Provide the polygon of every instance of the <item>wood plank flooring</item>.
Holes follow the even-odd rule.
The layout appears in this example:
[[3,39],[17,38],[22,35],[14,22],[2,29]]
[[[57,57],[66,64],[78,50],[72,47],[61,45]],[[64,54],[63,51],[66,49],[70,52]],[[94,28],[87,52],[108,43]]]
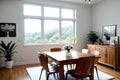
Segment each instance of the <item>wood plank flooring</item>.
[[[98,65],[98,68],[99,70],[109,74],[114,76],[116,78],[113,80],[120,80],[120,71],[116,71],[113,69],[107,66],[102,65]],[[103,74],[103,76],[104,76],[104,75]]]
[[[25,69],[27,68],[25,67],[29,67],[40,66],[39,64],[30,64],[30,65],[16,66],[15,65],[12,69],[0,68],[0,80],[30,80],[30,78],[28,74]],[[113,80],[120,80],[120,71],[116,71],[112,69],[102,65],[98,65],[98,69],[102,71],[115,76],[115,79]]]
[[39,64],[30,64],[30,65],[16,66],[15,65],[12,69],[0,68],[0,80],[31,80],[26,70],[27,67],[40,66]]

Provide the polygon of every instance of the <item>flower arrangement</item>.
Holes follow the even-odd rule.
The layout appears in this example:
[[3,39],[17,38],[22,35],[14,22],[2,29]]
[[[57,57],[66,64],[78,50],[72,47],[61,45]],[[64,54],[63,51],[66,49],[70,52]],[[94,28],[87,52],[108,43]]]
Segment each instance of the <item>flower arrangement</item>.
[[67,51],[69,54],[70,52],[70,50],[74,48],[73,47],[71,44],[67,44],[63,46],[63,49]]

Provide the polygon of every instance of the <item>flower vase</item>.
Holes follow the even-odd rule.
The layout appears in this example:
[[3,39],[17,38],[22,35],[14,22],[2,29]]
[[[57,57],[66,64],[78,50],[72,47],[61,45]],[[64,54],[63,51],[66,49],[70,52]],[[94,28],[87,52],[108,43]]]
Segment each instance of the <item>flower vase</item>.
[[66,49],[66,54],[69,55],[71,55],[71,50],[69,48],[67,51]]
[[67,53],[70,53],[70,49],[69,50],[68,48]]

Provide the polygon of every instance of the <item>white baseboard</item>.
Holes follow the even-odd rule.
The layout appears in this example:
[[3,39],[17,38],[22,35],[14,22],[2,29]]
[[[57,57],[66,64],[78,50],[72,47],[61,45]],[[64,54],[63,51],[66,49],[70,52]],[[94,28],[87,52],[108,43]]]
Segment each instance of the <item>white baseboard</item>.
[[[25,61],[23,62],[13,62],[13,66],[23,65],[30,64],[39,64],[41,62],[37,61],[27,61],[29,62]],[[4,63],[2,63],[1,65],[0,63],[0,68],[5,67]]]

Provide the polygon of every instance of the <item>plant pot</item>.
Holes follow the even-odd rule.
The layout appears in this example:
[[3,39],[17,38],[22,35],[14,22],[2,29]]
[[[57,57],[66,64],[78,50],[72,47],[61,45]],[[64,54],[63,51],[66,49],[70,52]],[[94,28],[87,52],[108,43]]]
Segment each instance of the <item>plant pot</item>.
[[5,67],[8,68],[12,68],[13,64],[13,61],[5,61]]

